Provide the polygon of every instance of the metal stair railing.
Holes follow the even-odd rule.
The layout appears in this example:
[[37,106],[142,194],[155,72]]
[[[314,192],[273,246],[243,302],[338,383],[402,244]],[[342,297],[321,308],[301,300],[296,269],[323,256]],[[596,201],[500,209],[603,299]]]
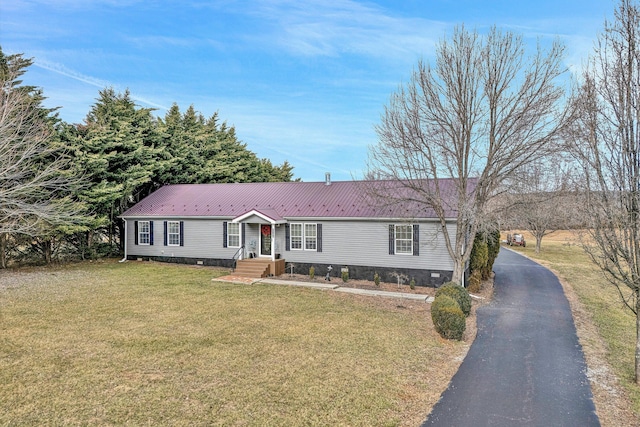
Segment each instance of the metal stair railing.
[[244,245],[242,245],[235,253],[233,256],[232,260],[232,264],[231,271],[233,272],[235,271],[237,266],[237,261],[242,258],[240,258],[244,252]]

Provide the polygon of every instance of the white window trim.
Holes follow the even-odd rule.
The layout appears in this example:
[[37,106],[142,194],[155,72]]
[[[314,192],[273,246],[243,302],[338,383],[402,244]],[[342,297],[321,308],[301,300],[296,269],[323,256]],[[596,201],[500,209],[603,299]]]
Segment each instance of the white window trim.
[[[230,222],[227,225],[227,247],[232,248],[239,248],[241,245],[241,230],[240,223],[236,223]],[[231,236],[237,236],[238,238],[238,244],[236,245],[232,245],[230,240]],[[237,233],[231,233],[231,229],[233,225],[237,226]]]
[[[289,240],[289,247],[291,251],[308,251],[317,252],[318,244],[318,228],[317,223],[290,223]],[[307,243],[306,226],[313,225],[315,229],[315,236],[309,238],[315,239],[315,249],[307,249]],[[293,244],[293,237],[300,237],[301,241],[299,248],[295,248]],[[300,225],[300,236],[294,236],[293,231],[293,225]]]
[[[397,255],[413,255],[413,224],[394,224],[394,253]],[[398,227],[411,227],[411,230],[409,239],[400,239],[397,237],[398,231]],[[410,248],[408,252],[398,252],[398,240],[403,241],[410,241]]]
[[[168,221],[167,224],[167,245],[170,246],[180,246],[180,221]],[[177,224],[177,233],[175,232],[171,232],[171,225],[173,224]],[[172,235],[176,236],[177,234],[177,243],[172,243],[171,241],[171,237]]]
[[[317,224],[315,223],[305,223],[304,226],[304,250],[309,251],[317,251],[318,243],[318,239]],[[306,230],[307,226],[312,226],[315,231],[315,236],[307,236],[307,234]],[[315,248],[313,249],[308,249],[307,246],[307,239],[313,239],[314,242],[315,240]]]
[[[290,226],[290,237],[289,235],[290,241],[290,250],[295,251],[300,251],[304,250],[304,224],[302,223],[291,223]],[[298,236],[294,236],[293,231],[294,225],[296,226],[300,226],[300,235]],[[293,242],[293,238],[295,237],[299,237],[300,239],[300,247],[294,247]]]
[[[150,225],[151,221],[138,221],[138,245],[150,245],[151,239],[151,229]],[[144,235],[147,237],[147,241],[143,242],[142,236]],[[147,228],[146,226],[147,231],[142,231],[143,229],[143,224],[146,224]]]

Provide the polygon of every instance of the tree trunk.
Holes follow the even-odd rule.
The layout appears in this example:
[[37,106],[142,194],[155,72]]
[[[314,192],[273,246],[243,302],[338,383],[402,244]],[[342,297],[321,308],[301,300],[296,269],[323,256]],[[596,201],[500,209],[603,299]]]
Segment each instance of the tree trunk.
[[538,235],[536,235],[536,242],[535,253],[538,254],[540,253],[541,247],[542,236]]
[[463,264],[461,259],[454,259],[454,266],[451,281],[455,283],[460,284],[464,286],[463,280],[464,276],[464,264]]
[[51,240],[46,240],[41,243],[42,252],[44,260],[46,264],[46,265],[50,265],[52,260],[52,244]]
[[[94,231],[89,229],[86,233],[86,242],[87,252],[90,259],[97,259],[97,255],[95,253],[93,246]],[[85,255],[83,252],[83,260]]]
[[4,269],[6,268],[6,264],[7,234],[5,233],[0,233],[0,268]]

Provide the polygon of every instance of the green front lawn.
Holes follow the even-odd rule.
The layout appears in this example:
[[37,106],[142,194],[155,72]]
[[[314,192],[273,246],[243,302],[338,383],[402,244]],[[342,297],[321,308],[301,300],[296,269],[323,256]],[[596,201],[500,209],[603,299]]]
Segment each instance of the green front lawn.
[[210,281],[223,273],[214,269],[141,262],[82,263],[58,268],[0,272],[0,425],[350,425],[417,425],[426,417],[458,366],[468,344],[441,340],[433,329],[427,307],[413,303],[352,296],[301,288],[267,285],[236,285]]

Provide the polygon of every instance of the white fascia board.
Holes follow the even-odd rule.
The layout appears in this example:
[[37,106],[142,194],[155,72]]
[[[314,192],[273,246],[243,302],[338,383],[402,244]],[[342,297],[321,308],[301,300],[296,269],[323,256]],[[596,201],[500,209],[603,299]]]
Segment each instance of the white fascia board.
[[[439,218],[406,218],[358,217],[286,217],[282,220],[275,220],[268,218],[264,218],[268,223],[279,224],[295,221],[364,221],[387,222],[438,222]],[[235,222],[239,222],[240,217],[224,216],[184,216],[156,215],[152,216],[134,215],[124,217],[119,215],[119,218],[131,220],[155,220],[168,219],[173,220],[178,219],[187,220],[191,219],[204,220],[227,220]],[[445,222],[455,222],[457,218],[446,218]],[[257,215],[263,218],[263,215]]]
[[285,219],[276,220],[256,210],[252,210],[232,219],[232,222],[236,223],[241,222],[248,218],[252,216],[256,216],[260,218],[266,222],[273,225],[286,223]]
[[[383,222],[439,222],[439,218],[384,218],[378,217],[374,218],[370,217],[285,217],[287,222],[312,221],[360,221]],[[455,222],[456,218],[446,218],[445,222]]]

